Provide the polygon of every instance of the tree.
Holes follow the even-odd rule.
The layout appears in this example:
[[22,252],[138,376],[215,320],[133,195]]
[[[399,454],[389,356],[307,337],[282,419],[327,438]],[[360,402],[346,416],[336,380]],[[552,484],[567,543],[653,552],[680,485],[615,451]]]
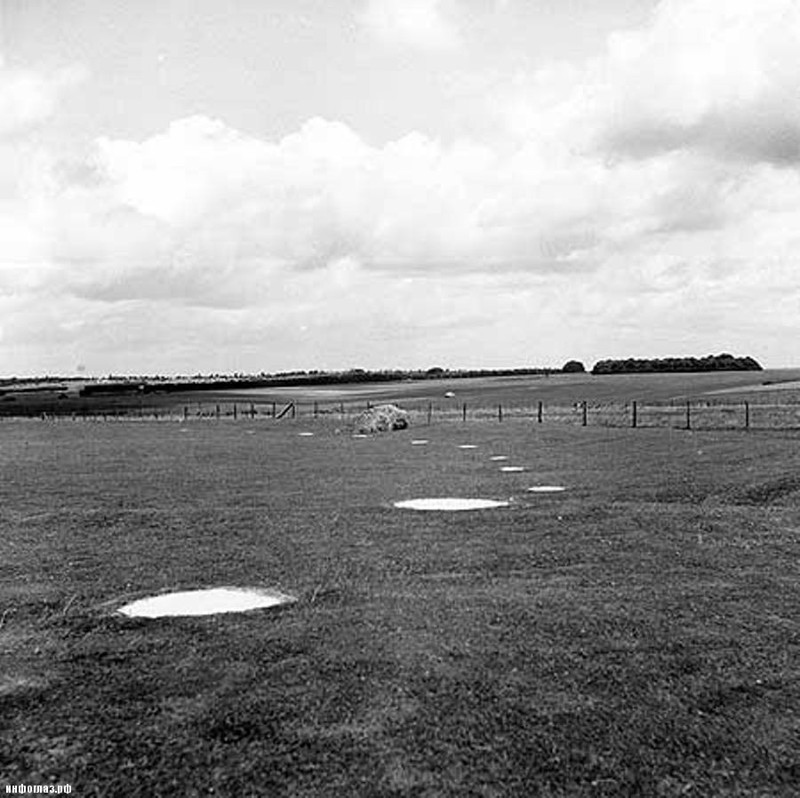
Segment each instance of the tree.
[[569,360],[562,368],[562,372],[567,373],[585,373],[585,368],[583,363],[579,361],[575,360]]

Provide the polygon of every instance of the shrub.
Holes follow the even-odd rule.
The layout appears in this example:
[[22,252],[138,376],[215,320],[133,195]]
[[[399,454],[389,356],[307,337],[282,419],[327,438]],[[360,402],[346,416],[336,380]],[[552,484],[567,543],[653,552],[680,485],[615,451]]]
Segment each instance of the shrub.
[[567,373],[585,373],[585,368],[583,363],[579,361],[573,360],[569,360],[562,368],[562,372]]

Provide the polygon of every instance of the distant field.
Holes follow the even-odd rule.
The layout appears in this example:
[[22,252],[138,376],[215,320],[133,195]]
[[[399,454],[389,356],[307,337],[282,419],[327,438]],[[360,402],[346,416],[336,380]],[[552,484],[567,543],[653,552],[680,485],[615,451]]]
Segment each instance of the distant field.
[[[3,542],[0,592],[0,783],[71,783],[77,796],[463,796],[791,796],[800,782],[800,579],[800,436],[794,433],[609,429],[488,422],[441,423],[363,440],[336,433],[335,419],[108,423],[5,421],[0,429],[0,538]],[[239,615],[146,621],[113,616],[122,600],[164,590],[213,585],[270,586],[298,597],[294,606]],[[432,495],[510,499],[508,508],[470,513],[416,513],[392,508],[395,501]],[[565,493],[541,496],[527,490],[537,484],[564,485]],[[501,473],[504,464],[524,466],[521,473]]]
[[[796,389],[800,368],[754,372],[711,372],[707,373],[618,375],[565,374],[410,381],[351,385],[191,391],[182,392],[58,397],[39,393],[0,399],[0,417],[51,415],[214,417],[218,416],[270,415],[293,403],[299,414],[336,413],[348,417],[363,410],[368,403],[392,402],[422,416],[432,412],[439,418],[463,414],[465,406],[469,419],[493,416],[501,405],[507,416],[531,417],[542,403],[548,421],[576,421],[576,404],[586,402],[591,411],[591,423],[624,425],[630,424],[630,408],[634,400],[641,407],[654,406],[649,416],[651,425],[681,425],[680,410],[671,409],[687,401],[724,408],[706,416],[706,426],[740,426],[743,402],[774,407],[774,411],[762,412],[754,421],[762,427],[786,428],[800,426],[800,390]],[[642,423],[647,424],[647,413],[642,414]],[[786,406],[798,405],[796,412]]]
[[358,384],[329,387],[254,389],[250,391],[228,391],[219,393],[220,397],[262,399],[290,399],[303,402],[335,403],[341,401],[358,402],[397,401],[416,402],[439,401],[448,390],[456,393],[456,400],[482,406],[502,402],[512,406],[527,406],[539,400],[555,404],[587,400],[593,402],[665,401],[699,397],[716,390],[741,391],[760,388],[764,383],[800,379],[800,369],[782,369],[757,372],[713,372],[703,373],[604,375],[579,374],[531,375],[516,377],[494,377],[453,380],[410,381],[398,383]]

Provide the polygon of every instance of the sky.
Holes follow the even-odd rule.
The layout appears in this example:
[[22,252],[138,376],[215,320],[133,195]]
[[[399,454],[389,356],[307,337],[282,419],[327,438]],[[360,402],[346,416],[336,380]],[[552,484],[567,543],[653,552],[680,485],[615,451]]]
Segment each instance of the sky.
[[0,375],[219,374],[354,368],[515,368],[624,357],[751,355],[767,367],[798,366],[800,218],[800,1],[784,0],[243,0],[0,0]]

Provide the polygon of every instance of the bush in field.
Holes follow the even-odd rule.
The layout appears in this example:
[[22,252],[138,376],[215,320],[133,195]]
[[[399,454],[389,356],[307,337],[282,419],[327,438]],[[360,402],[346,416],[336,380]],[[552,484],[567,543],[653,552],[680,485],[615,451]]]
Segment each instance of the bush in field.
[[562,368],[562,373],[585,373],[585,368],[583,363],[579,361],[573,360],[569,360]]
[[689,357],[671,358],[602,360],[597,362],[592,369],[592,374],[644,373],[661,372],[692,372],[762,370],[762,366],[750,356],[736,357],[728,353],[723,353],[718,355],[711,355],[701,358]]
[[360,434],[369,434],[406,429],[409,425],[409,420],[407,412],[394,405],[386,404],[370,408],[359,416],[355,423],[355,431]]

